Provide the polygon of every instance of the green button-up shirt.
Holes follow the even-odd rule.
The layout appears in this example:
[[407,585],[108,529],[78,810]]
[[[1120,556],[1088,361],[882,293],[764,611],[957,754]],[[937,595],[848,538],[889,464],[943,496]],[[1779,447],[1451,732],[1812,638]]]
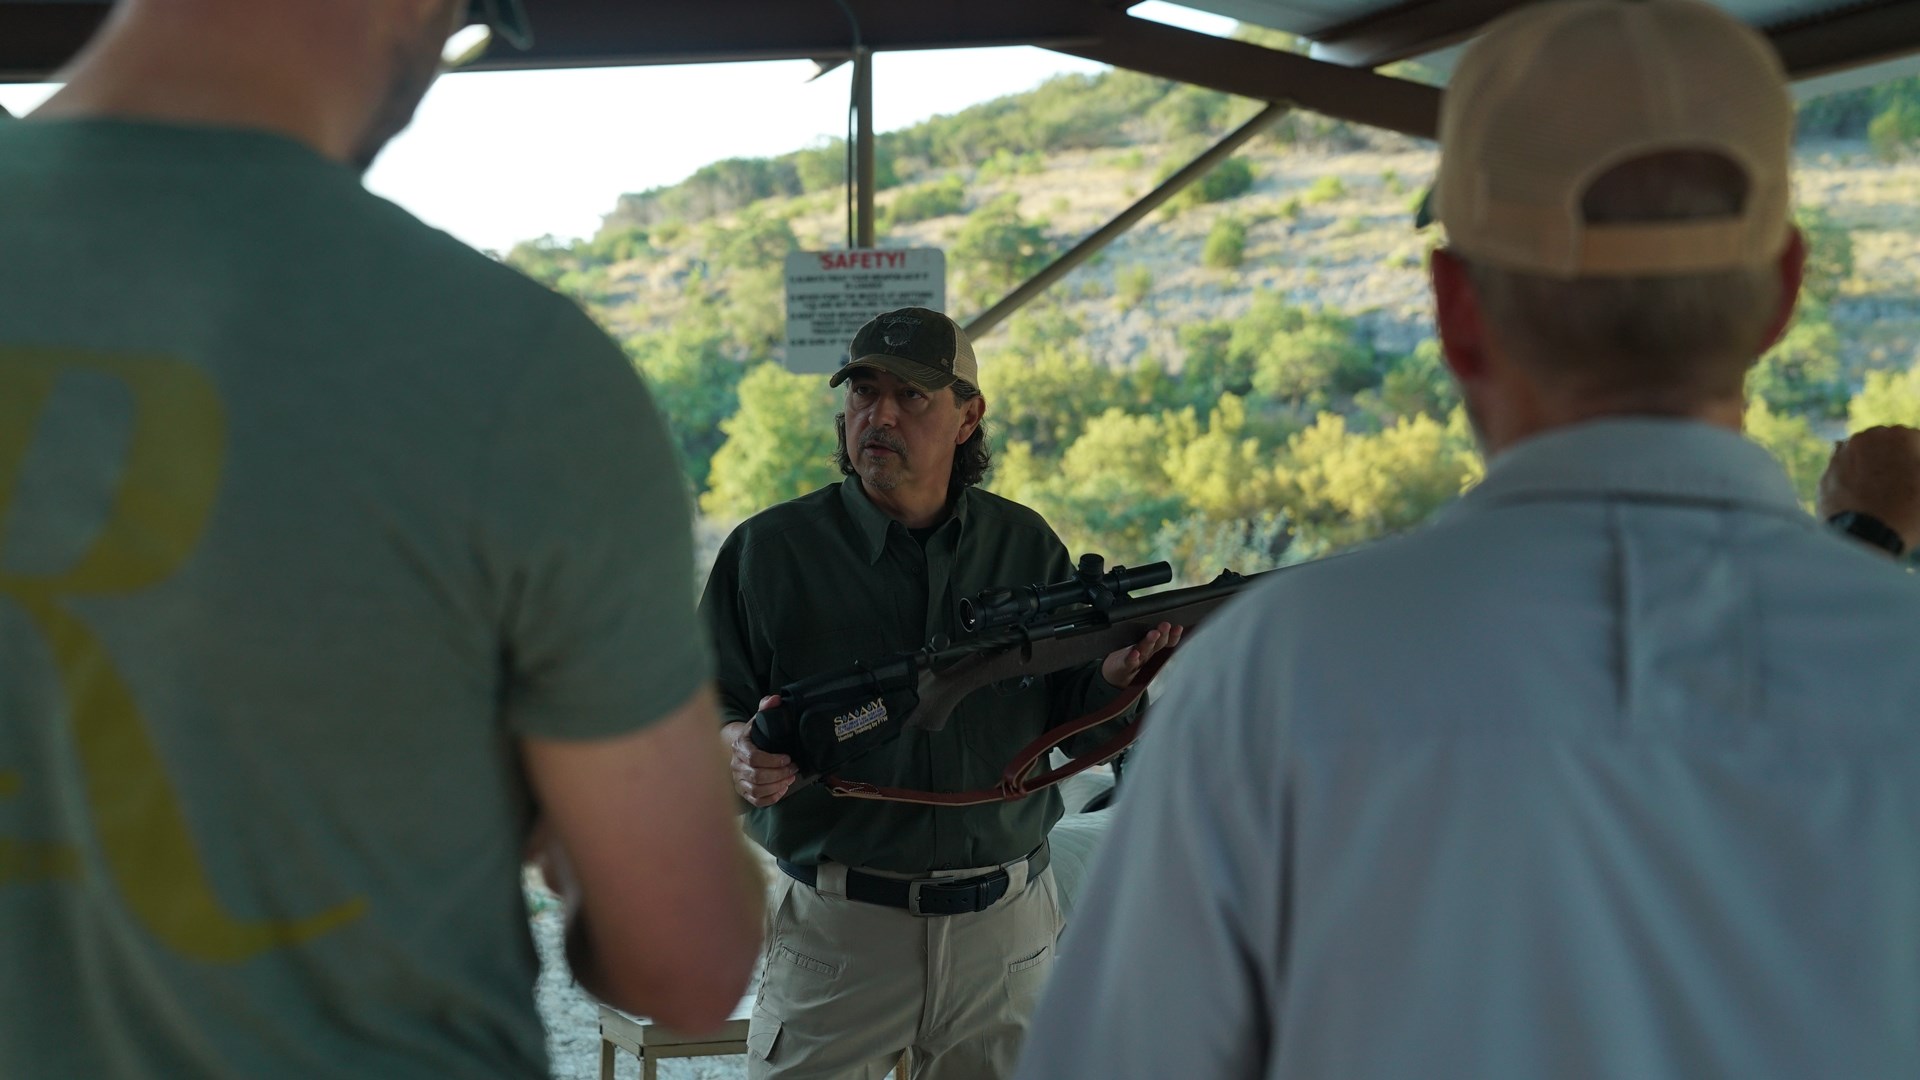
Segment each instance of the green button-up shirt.
[[[714,639],[722,710],[728,722],[750,720],[761,697],[798,678],[920,647],[936,634],[961,641],[957,602],[988,587],[1062,580],[1073,572],[1066,548],[1034,511],[987,492],[968,488],[956,498],[952,514],[922,543],[871,503],[855,476],[770,509],[741,524],[722,546],[700,605]],[[1015,802],[948,808],[836,798],[814,784],[748,816],[749,833],[775,856],[803,865],[825,861],[899,872],[975,867],[1014,860],[1035,849],[1062,812],[1060,797],[1051,789]],[[884,785],[951,791],[991,786],[1017,751],[1049,727],[1097,708],[1117,693],[1091,664],[1040,679],[1021,679],[983,689],[963,700],[941,732],[912,731],[841,768],[841,777]]]

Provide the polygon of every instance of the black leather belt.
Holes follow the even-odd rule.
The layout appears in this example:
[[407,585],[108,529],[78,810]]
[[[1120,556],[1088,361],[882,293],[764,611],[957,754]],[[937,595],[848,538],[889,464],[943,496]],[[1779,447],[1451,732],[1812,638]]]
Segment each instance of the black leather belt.
[[[1004,897],[1010,885],[1010,877],[1006,869],[968,878],[925,878],[908,880],[883,877],[849,869],[846,874],[846,897],[857,901],[905,909],[915,916],[942,916],[983,911]],[[775,860],[783,873],[808,886],[816,886],[818,867]],[[1050,865],[1050,847],[1044,843],[1026,859],[1029,883]]]

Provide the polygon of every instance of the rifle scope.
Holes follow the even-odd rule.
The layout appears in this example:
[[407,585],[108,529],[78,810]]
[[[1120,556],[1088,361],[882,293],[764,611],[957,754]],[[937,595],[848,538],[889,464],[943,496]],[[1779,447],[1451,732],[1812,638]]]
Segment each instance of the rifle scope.
[[1118,566],[1104,573],[1104,559],[1096,554],[1083,555],[1074,577],[1062,582],[1017,587],[998,587],[982,591],[976,598],[960,600],[960,617],[963,629],[976,633],[1042,621],[1069,607],[1084,606],[1103,611],[1132,591],[1169,583],[1173,577],[1170,564],[1163,561],[1136,567]]

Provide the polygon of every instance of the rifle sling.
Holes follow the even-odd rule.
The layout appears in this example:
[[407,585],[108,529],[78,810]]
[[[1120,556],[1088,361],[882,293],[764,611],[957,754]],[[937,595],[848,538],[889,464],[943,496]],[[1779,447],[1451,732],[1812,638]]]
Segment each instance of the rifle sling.
[[833,796],[939,806],[970,806],[1020,799],[1057,784],[1085,770],[1113,759],[1139,736],[1141,723],[1132,723],[1093,750],[1058,767],[1030,777],[1028,773],[1056,747],[1082,733],[1110,721],[1132,708],[1175,649],[1163,649],[1145,664],[1126,689],[1099,710],[1051,728],[1021,750],[1003,772],[997,786],[960,792],[940,792],[882,786],[828,775],[819,780]]

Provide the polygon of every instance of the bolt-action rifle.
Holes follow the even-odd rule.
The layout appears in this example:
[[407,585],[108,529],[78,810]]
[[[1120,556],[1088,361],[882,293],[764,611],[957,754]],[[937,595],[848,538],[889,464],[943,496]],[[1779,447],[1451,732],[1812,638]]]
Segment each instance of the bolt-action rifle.
[[941,731],[961,698],[1005,679],[1042,676],[1091,662],[1136,643],[1163,621],[1191,629],[1256,577],[1224,571],[1209,584],[1133,597],[1132,592],[1170,582],[1171,566],[1164,562],[1107,571],[1101,556],[1088,554],[1072,578],[1057,583],[990,589],[960,603],[960,618],[968,639],[954,644],[937,637],[923,648],[801,679],[777,689],[780,704],[753,717],[750,738],[761,750],[790,755],[802,774],[795,788],[818,779],[833,795],[941,805],[969,805],[1022,798],[1120,754],[1139,734],[1136,722],[1062,767],[1032,774],[1052,748],[1124,714],[1138,698],[1171,651],[1157,653],[1116,698],[1092,714],[1055,726],[1024,748],[1004,770],[997,786],[968,792],[932,792],[890,788],[837,778],[831,771],[912,729]]

